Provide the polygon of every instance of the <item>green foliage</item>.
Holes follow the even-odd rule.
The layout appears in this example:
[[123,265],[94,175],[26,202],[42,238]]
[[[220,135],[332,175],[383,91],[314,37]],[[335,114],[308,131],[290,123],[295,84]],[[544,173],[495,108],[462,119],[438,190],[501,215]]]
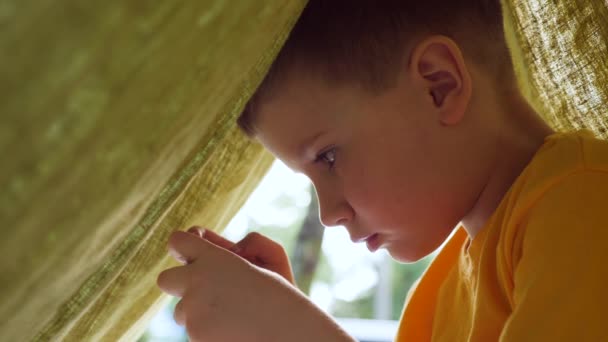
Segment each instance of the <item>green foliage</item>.
[[392,265],[393,269],[392,284],[393,305],[391,318],[395,320],[399,319],[408,293],[412,286],[420,277],[426,269],[435,255],[430,255],[415,263],[409,264],[401,264],[394,261]]
[[364,294],[358,299],[353,301],[347,302],[349,301],[336,300],[333,305],[332,310],[332,314],[337,317],[351,318],[374,319],[374,290],[373,288]]

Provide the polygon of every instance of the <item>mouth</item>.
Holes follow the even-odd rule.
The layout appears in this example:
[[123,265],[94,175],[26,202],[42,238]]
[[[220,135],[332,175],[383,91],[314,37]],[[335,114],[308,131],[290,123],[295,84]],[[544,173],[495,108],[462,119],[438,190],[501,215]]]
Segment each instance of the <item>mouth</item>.
[[381,243],[379,234],[375,233],[376,234],[373,234],[367,238],[365,240],[368,250],[370,250],[372,252],[376,251],[380,246],[380,242]]
[[351,241],[354,243],[366,242],[368,240],[375,235],[377,235],[375,232],[374,234],[370,234],[365,236],[357,237],[351,237]]
[[379,248],[380,246],[379,234],[378,233],[374,233],[365,236],[359,237],[351,237],[351,240],[355,243],[365,242],[366,243],[369,250],[373,252]]

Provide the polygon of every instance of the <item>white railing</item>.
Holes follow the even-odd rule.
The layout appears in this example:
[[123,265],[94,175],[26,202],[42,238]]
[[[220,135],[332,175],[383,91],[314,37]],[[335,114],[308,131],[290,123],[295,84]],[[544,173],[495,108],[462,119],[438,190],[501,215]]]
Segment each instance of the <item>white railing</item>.
[[394,340],[398,326],[398,321],[386,320],[350,319],[352,318],[336,318],[336,320],[341,327],[352,336],[361,342],[391,342]]

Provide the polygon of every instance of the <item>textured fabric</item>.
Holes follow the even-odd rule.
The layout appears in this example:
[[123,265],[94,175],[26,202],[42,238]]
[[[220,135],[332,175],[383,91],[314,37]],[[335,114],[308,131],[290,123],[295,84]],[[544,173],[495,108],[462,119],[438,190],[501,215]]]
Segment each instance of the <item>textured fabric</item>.
[[3,228],[0,243],[0,341],[58,340],[77,341],[108,340],[135,340],[145,326],[146,321],[165,298],[155,285],[158,273],[172,262],[165,251],[168,233],[195,223],[221,229],[238,209],[269,166],[273,158],[239,134],[234,119],[264,73],[303,6],[303,1],[79,1],[43,1],[1,0],[0,5],[0,181],[0,222]]
[[[43,340],[133,340],[163,298],[155,286],[155,275],[168,265],[164,241],[171,230],[197,223],[221,229],[245,198],[270,162],[270,157],[238,135],[232,121],[263,74],[305,1],[220,1],[162,2],[150,1],[0,0],[0,189],[0,222],[3,228],[0,249],[0,341]],[[608,98],[606,2],[600,0],[560,1],[506,0],[506,25],[521,84],[536,107],[547,113],[547,120],[560,129],[587,127],[606,138],[606,105]]]
[[558,131],[587,128],[593,131],[598,137],[608,138],[608,64],[608,0],[502,0],[507,37],[515,65],[520,86],[529,100],[551,125]]
[[580,133],[557,133],[547,138],[530,163],[515,182],[485,226],[472,241],[463,230],[455,235],[440,253],[445,262],[430,265],[428,273],[436,276],[429,278],[423,277],[405,312],[397,341],[425,340],[440,341],[608,341],[608,332],[605,328],[605,309],[608,305],[608,278],[604,265],[608,257],[608,251],[605,247],[608,237],[608,216],[604,213],[608,199],[608,142],[594,138],[588,130]]

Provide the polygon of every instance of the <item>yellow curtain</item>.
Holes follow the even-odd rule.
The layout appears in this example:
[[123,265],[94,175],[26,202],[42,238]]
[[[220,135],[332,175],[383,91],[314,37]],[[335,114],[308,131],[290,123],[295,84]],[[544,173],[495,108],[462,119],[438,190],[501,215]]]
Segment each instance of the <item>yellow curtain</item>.
[[171,231],[196,223],[221,229],[239,208],[273,159],[238,133],[234,121],[252,90],[257,85],[303,6],[304,1],[220,1],[76,1],[0,1],[0,190],[0,219],[2,234],[0,245],[0,341],[57,340],[79,341],[102,340],[135,340],[143,330],[147,318],[165,298],[156,287],[156,275],[171,262],[166,252],[166,238]]
[[588,128],[603,138],[608,138],[608,43],[608,0],[503,0],[507,36],[515,63],[520,85],[528,99],[552,126],[561,131],[582,128]]
[[[150,315],[164,300],[154,283],[157,274],[171,262],[165,252],[166,237],[172,230],[198,223],[221,229],[234,214],[269,165],[271,157],[242,137],[235,128],[234,118],[260,80],[306,0],[291,1],[207,1],[173,2],[108,0],[103,2],[0,0],[0,190],[0,221],[2,232],[0,243],[0,341],[54,340],[136,340]],[[608,91],[608,12],[605,0],[504,0],[505,23],[522,90],[553,126],[561,130],[587,127],[606,139]]]

